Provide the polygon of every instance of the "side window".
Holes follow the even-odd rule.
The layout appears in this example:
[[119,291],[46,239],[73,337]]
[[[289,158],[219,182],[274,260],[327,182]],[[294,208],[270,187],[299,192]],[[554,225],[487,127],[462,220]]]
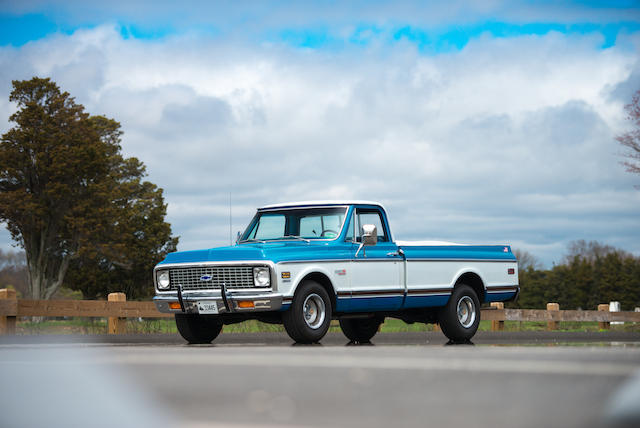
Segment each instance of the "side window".
[[388,241],[386,234],[385,228],[383,226],[381,216],[377,210],[372,212],[363,212],[358,214],[359,220],[359,234],[362,234],[362,225],[368,224],[372,224],[376,226],[378,237],[378,241],[384,242]]
[[378,237],[378,241],[383,242],[387,242],[388,238],[384,227],[382,221],[380,212],[376,210],[358,210],[354,216],[351,219],[346,236],[346,241],[353,241],[354,217],[356,222],[356,242],[361,242],[362,226],[366,224],[372,224],[376,226]]

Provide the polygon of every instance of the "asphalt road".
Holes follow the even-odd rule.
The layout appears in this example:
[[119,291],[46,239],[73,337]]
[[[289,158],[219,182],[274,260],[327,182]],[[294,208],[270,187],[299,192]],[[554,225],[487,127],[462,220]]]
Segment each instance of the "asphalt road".
[[166,336],[106,342],[95,337],[72,343],[17,338],[0,340],[0,414],[3,427],[76,426],[142,427],[181,426],[309,426],[400,427],[409,426],[530,427],[610,427],[631,409],[631,422],[625,426],[640,426],[640,341],[637,335],[614,336],[606,332],[607,340],[552,334],[517,335],[501,343],[490,336],[476,338],[476,345],[443,346],[446,342],[435,333],[378,335],[373,346],[345,346],[345,339],[330,334],[322,345],[294,346],[282,335],[222,335],[214,346],[187,346]]
[[[473,343],[480,346],[489,345],[521,345],[526,346],[575,344],[611,345],[624,344],[640,346],[640,333],[616,331],[596,332],[537,331],[507,332],[494,332],[480,331],[473,337]],[[177,334],[88,335],[36,335],[0,336],[0,345],[23,344],[126,344],[132,345],[149,344],[183,345],[185,341]],[[372,339],[373,345],[384,346],[396,346],[403,345],[416,346],[433,345],[438,346],[447,344],[447,338],[440,332],[403,332],[401,333],[379,333]],[[214,341],[213,345],[283,346],[291,346],[292,342],[286,333],[233,333],[222,334]],[[332,332],[326,335],[320,343],[324,346],[341,346],[348,345],[348,341],[342,333]]]

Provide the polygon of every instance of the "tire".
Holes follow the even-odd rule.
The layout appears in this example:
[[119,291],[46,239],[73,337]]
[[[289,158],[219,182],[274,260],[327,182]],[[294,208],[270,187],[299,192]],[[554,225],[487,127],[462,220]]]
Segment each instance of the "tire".
[[340,319],[339,321],[341,329],[344,335],[353,342],[364,343],[368,343],[375,335],[378,331],[379,327],[384,320],[373,316],[373,318],[354,318]]
[[283,322],[285,329],[290,337],[297,343],[307,344],[317,342],[323,338],[328,330],[330,325],[332,313],[332,307],[331,300],[327,292],[321,285],[314,281],[307,280],[300,285],[294,296],[291,307],[283,313]]
[[211,343],[222,331],[223,323],[215,317],[193,314],[175,314],[175,319],[177,328],[181,336],[190,344],[206,344]]
[[480,320],[480,304],[476,292],[468,285],[461,284],[456,286],[446,306],[440,309],[438,316],[438,321],[443,333],[452,341],[457,343],[468,342],[475,334],[478,328]]

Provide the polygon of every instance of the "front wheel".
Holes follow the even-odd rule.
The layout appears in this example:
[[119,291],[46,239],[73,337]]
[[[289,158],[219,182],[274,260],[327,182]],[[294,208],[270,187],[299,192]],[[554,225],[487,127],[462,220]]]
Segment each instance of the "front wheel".
[[480,320],[480,304],[476,292],[468,285],[461,284],[456,286],[446,306],[440,309],[438,316],[438,322],[445,336],[454,342],[464,342],[470,340],[475,334],[478,328]]
[[314,281],[309,280],[302,283],[299,287],[294,296],[291,307],[283,313],[283,322],[285,329],[290,337],[298,343],[313,343],[322,339],[328,330],[330,324],[332,313],[332,307],[331,300],[327,292],[321,285]]
[[177,328],[181,336],[190,344],[206,344],[210,343],[219,335],[222,330],[223,325],[221,321],[215,317],[205,315],[189,314],[175,314],[175,319]]

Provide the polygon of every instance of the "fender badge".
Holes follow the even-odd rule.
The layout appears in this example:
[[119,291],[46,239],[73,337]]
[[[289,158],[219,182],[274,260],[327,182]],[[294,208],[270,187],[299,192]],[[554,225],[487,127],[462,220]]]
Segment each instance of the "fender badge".
[[337,270],[336,269],[335,274],[341,276],[345,276],[346,274],[346,269],[340,269],[342,270]]
[[282,272],[281,274],[281,278],[284,279],[290,279],[291,275],[290,272]]

